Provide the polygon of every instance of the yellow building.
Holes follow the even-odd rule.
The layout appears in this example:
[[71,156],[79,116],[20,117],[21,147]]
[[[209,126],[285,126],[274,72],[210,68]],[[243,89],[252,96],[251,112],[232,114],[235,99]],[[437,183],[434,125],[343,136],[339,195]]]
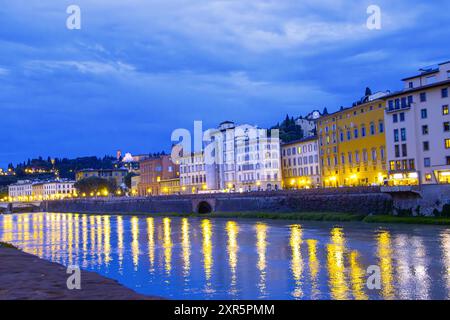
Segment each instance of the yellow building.
[[179,177],[174,179],[170,179],[162,180],[159,181],[161,193],[163,195],[165,195],[180,194],[181,189],[180,185],[180,181]]
[[370,97],[366,97],[367,101],[349,108],[343,109],[332,114],[325,115],[318,120],[317,125],[319,138],[320,158],[322,169],[322,182],[325,187],[382,185],[387,178],[385,129],[384,120],[384,101],[379,99],[370,100]]

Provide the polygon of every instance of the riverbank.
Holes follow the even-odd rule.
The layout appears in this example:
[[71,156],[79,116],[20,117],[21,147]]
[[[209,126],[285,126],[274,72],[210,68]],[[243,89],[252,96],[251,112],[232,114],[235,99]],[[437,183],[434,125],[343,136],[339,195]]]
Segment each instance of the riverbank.
[[94,272],[81,271],[81,290],[68,290],[66,283],[69,276],[66,272],[66,267],[52,262],[47,261],[21,251],[8,244],[0,243],[0,300],[148,300],[159,299],[138,294],[132,290],[121,285],[114,280],[106,278]]
[[213,218],[260,219],[280,220],[311,221],[344,222],[386,223],[410,224],[441,225],[450,225],[450,218],[446,217],[425,217],[403,216],[381,215],[361,215],[349,213],[321,212],[295,212],[283,213],[255,212],[215,212],[210,214],[188,213],[176,213],[172,212],[162,213],[135,212],[131,213],[111,212],[106,213],[90,212],[82,213],[96,215],[100,214],[117,215],[129,215],[146,216],[169,217],[190,217]]

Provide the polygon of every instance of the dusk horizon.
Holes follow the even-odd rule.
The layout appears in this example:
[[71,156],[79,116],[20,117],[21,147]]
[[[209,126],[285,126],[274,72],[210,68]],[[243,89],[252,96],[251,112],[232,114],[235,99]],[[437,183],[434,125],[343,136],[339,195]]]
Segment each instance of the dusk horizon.
[[66,25],[68,2],[15,1],[1,5],[0,56],[0,106],[3,112],[3,120],[0,132],[5,149],[0,152],[0,167],[39,156],[66,157],[113,154],[117,149],[135,154],[171,149],[170,134],[176,127],[192,130],[193,120],[202,120],[206,128],[214,128],[225,119],[268,128],[282,121],[286,114],[296,117],[308,114],[312,109],[335,111],[342,106],[348,107],[363,96],[367,86],[374,92],[401,89],[401,79],[417,73],[419,68],[449,60],[450,45],[441,40],[447,33],[440,26],[447,18],[448,2],[442,1],[440,5],[408,1],[378,1],[383,11],[381,30],[368,30],[366,26],[368,1],[353,4],[344,1],[302,2],[293,1],[210,2],[195,4],[191,1],[155,1],[151,3],[136,0],[131,2],[113,1],[80,1],[82,25],[80,30],[67,30]]

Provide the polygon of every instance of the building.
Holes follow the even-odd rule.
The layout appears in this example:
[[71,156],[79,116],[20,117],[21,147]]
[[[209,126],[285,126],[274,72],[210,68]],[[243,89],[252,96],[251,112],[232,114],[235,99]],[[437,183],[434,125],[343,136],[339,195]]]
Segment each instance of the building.
[[[33,184],[33,190],[40,193],[32,195],[38,198],[41,194],[44,200],[48,199],[61,198],[70,197],[76,195],[77,191],[75,187],[75,181],[65,180],[56,180],[52,181],[41,182],[37,183],[38,187],[35,189]],[[43,194],[41,193],[43,190]]]
[[295,120],[295,124],[301,127],[303,134],[304,137],[317,136],[316,125],[317,120],[321,117],[322,114],[318,110],[314,110],[304,117],[300,117]]
[[319,153],[318,140],[317,136],[310,136],[305,138],[287,143],[282,143],[281,148],[281,160],[282,166],[283,188],[285,189],[295,189],[317,187],[321,187],[321,174],[319,160]]
[[160,187],[161,193],[162,195],[166,195],[181,194],[180,178],[175,178],[173,179],[161,180],[160,183]]
[[236,126],[233,122],[225,121],[218,128],[208,130],[206,135],[211,139],[203,152],[198,152],[182,156],[180,160],[181,167],[180,180],[182,193],[231,191],[240,191],[277,190],[281,188],[280,141],[278,136],[268,136],[268,131],[249,125]]
[[23,200],[27,199],[32,196],[33,192],[33,182],[29,180],[20,180],[16,183],[12,184],[8,186],[8,193],[9,197],[15,200]]
[[141,179],[140,175],[136,175],[131,177],[131,195],[138,195],[139,193],[139,186]]
[[138,194],[142,196],[149,195],[161,195],[162,193],[160,181],[164,180],[175,179],[179,179],[180,175],[180,171],[179,164],[174,163],[170,155],[160,155],[144,160],[140,162],[140,181],[138,185]]
[[449,111],[450,61],[438,65],[421,69],[419,74],[403,79],[404,89],[384,97],[386,101],[386,128],[387,150],[389,169],[389,184],[397,185],[450,183],[450,116]]
[[184,193],[191,194],[196,193],[202,190],[216,190],[218,187],[214,178],[214,176],[209,175],[207,179],[206,166],[204,152],[194,152],[196,153],[184,154],[179,158],[180,166],[180,180],[181,192]]
[[125,168],[118,168],[116,169],[87,169],[81,170],[76,172],[76,179],[77,181],[91,177],[97,177],[109,180],[114,180],[117,186],[123,185],[125,177],[128,173],[128,170]]
[[69,197],[76,195],[76,190],[74,186],[75,181],[63,180],[43,181],[39,181],[21,180],[16,183],[9,186],[9,197],[16,200],[44,200]]
[[384,114],[384,102],[381,98],[387,94],[378,93],[374,95],[365,97],[359,102],[348,108],[343,108],[335,113],[324,115],[318,120],[319,152],[320,163],[322,168],[322,185],[326,187],[351,186],[367,186],[384,184],[387,178],[386,153]]

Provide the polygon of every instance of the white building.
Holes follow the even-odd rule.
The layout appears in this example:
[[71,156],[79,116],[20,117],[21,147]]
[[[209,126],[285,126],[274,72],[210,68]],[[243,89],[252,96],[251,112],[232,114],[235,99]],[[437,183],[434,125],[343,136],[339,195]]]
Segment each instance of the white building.
[[76,190],[74,186],[75,182],[76,181],[60,180],[56,180],[54,181],[44,182],[43,185],[43,195],[44,199],[50,199],[53,197],[66,197],[70,195],[71,196],[75,194],[76,194]]
[[204,153],[202,152],[197,152],[184,155],[179,159],[180,167],[180,184],[182,193],[196,193],[202,190],[212,190],[217,189],[216,185],[214,180],[211,180],[211,176],[207,179],[206,167]]
[[386,136],[390,183],[395,185],[408,184],[425,184],[450,183],[450,116],[449,111],[450,61],[429,68],[421,69],[419,74],[414,76],[403,79],[404,87],[402,91],[391,94],[386,97],[386,113],[385,117],[386,127]]
[[35,200],[41,200],[52,199],[56,197],[61,198],[76,194],[76,190],[74,186],[75,182],[66,180],[44,181],[39,181],[21,180],[16,183],[9,186],[8,191],[9,197],[15,200],[30,200],[32,196]]
[[180,159],[180,183],[183,192],[189,193],[201,190],[205,192],[224,191],[240,191],[277,190],[281,188],[280,144],[278,137],[267,137],[267,130],[248,125],[235,126],[233,122],[226,121],[220,124],[219,128],[207,130],[205,134],[207,142],[204,151],[188,155],[183,155]]
[[8,193],[9,197],[14,199],[21,200],[19,198],[32,196],[32,192],[33,190],[32,188],[33,182],[29,180],[20,180],[16,183],[12,184],[8,186]]
[[292,189],[317,187],[321,186],[321,172],[319,162],[319,155],[318,140],[317,136],[312,136],[287,143],[283,143],[281,146],[282,155],[281,156],[283,180],[283,188]]
[[318,110],[313,110],[313,111],[308,114],[308,115],[304,117],[300,117],[295,120],[296,125],[300,126],[303,132],[303,136],[306,137],[314,136],[317,134],[316,129],[316,120],[320,118],[321,114]]

